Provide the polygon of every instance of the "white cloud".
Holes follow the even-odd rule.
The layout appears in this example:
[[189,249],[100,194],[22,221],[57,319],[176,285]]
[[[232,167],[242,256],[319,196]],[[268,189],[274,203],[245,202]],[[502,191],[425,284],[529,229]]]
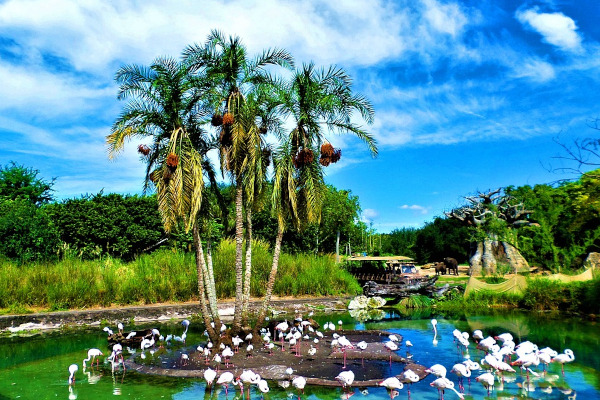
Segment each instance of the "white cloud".
[[12,110],[23,109],[29,111],[36,110],[36,117],[79,114],[83,111],[89,111],[93,104],[111,97],[116,97],[114,88],[94,88],[89,81],[83,84],[68,76],[54,74],[42,69],[17,66],[0,62],[0,110]]
[[364,222],[369,223],[371,222],[379,216],[379,214],[376,210],[372,209],[364,209],[362,212],[361,216],[361,220]]
[[424,215],[428,214],[429,210],[429,208],[423,206],[417,205],[403,205],[398,208],[405,210],[411,210],[417,213]]
[[458,4],[442,4],[435,0],[423,0],[425,8],[424,15],[425,20],[437,31],[448,34],[454,37],[458,35],[462,31],[463,27],[467,24],[468,20],[467,16],[463,12]]
[[581,39],[577,32],[577,25],[573,19],[561,13],[538,13],[536,8],[523,11],[517,11],[516,16],[519,21],[523,24],[527,24],[536,31],[543,36],[544,41],[565,50],[574,51],[580,50],[581,46]]
[[553,65],[547,62],[541,60],[535,59],[531,59],[533,60],[524,61],[522,65],[516,66],[514,72],[514,77],[519,78],[527,78],[533,81],[542,83],[554,79],[556,75]]

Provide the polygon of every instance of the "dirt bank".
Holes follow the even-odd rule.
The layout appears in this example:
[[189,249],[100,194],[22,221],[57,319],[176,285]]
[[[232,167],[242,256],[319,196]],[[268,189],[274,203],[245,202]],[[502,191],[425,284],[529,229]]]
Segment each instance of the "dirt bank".
[[[50,312],[19,315],[6,315],[0,316],[0,331],[11,331],[57,329],[65,325],[86,325],[93,326],[100,325],[101,321],[114,325],[118,322],[130,320],[140,323],[188,318],[192,315],[199,313],[199,303],[193,303],[184,303],[121,307],[97,309]],[[271,307],[275,314],[287,312],[314,310],[330,311],[337,310],[345,310],[349,298],[327,297],[325,298],[277,298],[272,301]],[[233,319],[234,300],[221,300],[219,304],[219,313],[224,321]],[[261,298],[251,301],[251,310],[256,310],[261,304]]]

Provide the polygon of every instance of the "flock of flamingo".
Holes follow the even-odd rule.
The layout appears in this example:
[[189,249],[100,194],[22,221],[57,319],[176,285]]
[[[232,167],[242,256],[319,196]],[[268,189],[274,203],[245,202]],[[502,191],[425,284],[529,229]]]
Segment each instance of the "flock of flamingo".
[[[564,376],[564,364],[575,360],[573,352],[568,348],[561,354],[548,347],[540,349],[534,343],[527,341],[516,344],[512,335],[508,333],[484,337],[482,331],[476,330],[471,334],[454,329],[453,336],[457,347],[465,357],[464,361],[454,364],[450,370],[458,379],[458,391],[454,382],[447,377],[447,368],[439,363],[424,370],[436,378],[429,384],[438,390],[438,397],[443,400],[445,390],[452,390],[460,399],[464,399],[465,388],[462,379],[467,378],[470,386],[470,378],[476,374],[475,380],[483,385],[489,396],[498,381],[499,389],[507,382],[513,382],[518,368],[526,377],[525,390],[530,390],[530,381],[540,376],[539,366],[542,365],[544,376],[550,363],[560,364]],[[250,387],[254,385],[261,394],[269,392],[269,383],[258,374],[246,368],[238,377],[228,370],[219,371],[223,362],[227,370],[232,356],[240,351],[241,346],[246,345],[246,357],[251,357],[254,350],[251,332],[243,339],[238,336],[232,338],[232,347],[222,344],[216,350],[209,340],[205,346],[197,346],[196,351],[204,357],[206,368],[203,374],[208,388],[212,389],[215,384],[223,387],[227,397],[229,385],[237,386],[243,394],[246,387],[250,399]],[[153,351],[156,346],[162,347],[173,342],[185,343],[190,321],[183,320],[184,333],[180,336],[168,335],[164,338],[157,329],[125,333],[119,322],[117,334],[107,327],[103,330],[108,334],[109,342],[113,341],[112,352],[103,362],[110,364],[112,371],[121,367],[125,369],[122,344],[127,344],[129,352],[136,352],[128,346],[136,344],[142,352],[141,357],[145,358],[145,350]],[[311,342],[307,353],[309,357],[316,353],[319,343],[325,336],[321,331],[314,329],[309,321],[298,319],[292,325],[286,321],[275,324],[272,335],[266,328],[260,331],[264,350],[272,354],[274,347],[273,340],[281,341],[281,351],[285,351],[287,343],[288,351],[302,358],[300,348],[302,340]],[[347,368],[345,350],[352,349],[366,350],[368,344],[364,341],[353,343],[344,336],[337,333],[334,322],[326,322],[323,331],[331,331],[331,345],[334,350],[343,352],[343,371],[335,377],[348,397],[355,392],[350,392],[355,376],[354,372]],[[419,375],[407,367],[402,374],[383,379],[378,385],[387,389],[392,400],[406,384],[409,398],[411,385],[420,381]],[[291,386],[297,390],[299,400],[307,381],[305,377],[294,374],[293,368],[286,368],[287,379],[277,383],[284,388]],[[82,362],[84,371],[88,363],[99,365],[100,357],[104,355],[99,348],[88,349],[87,356]],[[400,339],[391,333],[383,344],[390,353],[390,366],[392,361],[392,353],[400,349]],[[469,339],[473,339],[477,350],[483,353],[479,362],[472,359],[468,353],[470,344]],[[68,379],[69,387],[75,383],[78,365],[73,363],[68,368],[70,374]],[[437,346],[437,320],[431,319],[434,334],[432,345]],[[184,367],[189,361],[189,355],[182,352],[178,362]],[[412,359],[410,340],[405,341],[407,357]],[[221,325],[221,333],[226,331],[226,325]],[[339,328],[342,329],[342,321],[338,321]],[[544,390],[552,390],[551,386],[546,386]]]

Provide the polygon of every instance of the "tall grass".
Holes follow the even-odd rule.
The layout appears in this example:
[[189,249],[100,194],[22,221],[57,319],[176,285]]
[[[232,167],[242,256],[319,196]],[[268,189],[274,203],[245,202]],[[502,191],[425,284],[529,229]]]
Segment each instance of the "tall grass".
[[[144,255],[129,264],[112,258],[87,261],[72,256],[55,263],[35,263],[21,266],[6,260],[0,260],[0,309],[11,310],[21,310],[28,307],[56,310],[116,305],[154,304],[162,302],[197,301],[197,276],[193,254],[170,250],[161,250],[148,255]],[[351,275],[334,262],[334,258],[329,256],[301,255],[282,254],[274,294],[281,296],[358,294],[362,289]],[[218,298],[235,297],[235,243],[228,240],[220,243],[213,251],[214,270]],[[268,244],[258,241],[253,244],[253,272],[251,284],[251,295],[263,296],[271,267],[272,259]]]
[[468,298],[453,298],[448,301],[436,302],[436,308],[446,311],[455,311],[460,310],[475,311],[492,308],[518,308],[536,311],[559,311],[592,314],[600,314],[600,279],[597,277],[591,281],[563,283],[558,281],[542,278],[529,278],[527,287],[523,293],[502,293],[486,290],[471,293]]

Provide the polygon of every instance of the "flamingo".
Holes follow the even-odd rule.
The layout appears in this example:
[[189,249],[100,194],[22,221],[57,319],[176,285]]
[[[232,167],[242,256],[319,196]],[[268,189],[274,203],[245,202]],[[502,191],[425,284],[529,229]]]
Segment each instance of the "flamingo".
[[88,357],[87,358],[83,360],[83,367],[86,368],[86,362],[91,360],[91,364],[93,367],[94,360],[96,360],[98,366],[99,364],[99,360],[100,359],[96,358],[104,354],[97,348],[93,348],[87,351],[89,352],[87,353]]
[[317,349],[311,345],[308,351],[308,355],[312,358],[314,358],[315,355],[317,351]]
[[473,338],[476,342],[477,343],[484,338],[483,334],[481,330],[475,330],[474,332],[473,330],[472,336]]
[[363,341],[359,341],[361,342],[357,343],[356,347],[360,349],[361,353],[361,363],[364,367],[364,357],[363,353],[365,349],[366,350],[368,345],[367,342]]
[[508,333],[503,333],[495,337],[495,339],[498,340],[502,341],[503,344],[508,341],[512,342],[513,340],[514,342],[512,334]]
[[304,388],[306,384],[306,378],[305,378],[301,376],[296,376],[292,381],[292,386],[296,388],[299,391],[298,396],[298,400],[300,400],[300,393],[301,391],[303,395],[304,393]]
[[119,322],[117,326],[118,327],[118,331],[121,335],[122,334],[124,329],[124,325],[123,324]]
[[78,365],[76,364],[71,364],[68,368],[70,375],[68,379],[69,385],[71,385],[75,383],[75,374],[78,370]]
[[378,383],[379,386],[387,387],[386,388],[390,393],[390,399],[392,399],[392,391],[402,389],[403,385],[398,378],[394,377],[390,377]]
[[248,390],[248,399],[250,396],[250,386],[251,384],[255,384],[261,379],[260,376],[251,370],[243,370],[243,372],[239,375],[238,380],[241,380],[241,382],[247,384]]
[[[349,371],[344,371],[339,373],[336,377],[335,380],[336,380],[341,383],[342,387],[344,390],[350,387],[352,384],[354,380],[354,374],[352,371],[348,370]],[[346,398],[348,399],[349,397],[348,393],[345,394],[347,394]]]
[[269,354],[272,355],[272,351],[275,346],[274,343],[270,342],[266,344],[265,347],[269,350]]
[[404,371],[403,376],[404,380],[409,384],[408,390],[408,394],[410,397],[410,387],[413,383],[417,383],[420,380],[419,375],[410,369],[406,369],[408,370]]
[[432,342],[434,346],[437,346],[438,341],[437,340],[437,320],[435,319],[431,319],[430,323],[432,324],[434,333],[434,337]]
[[217,384],[221,385],[225,388],[226,394],[227,397],[228,391],[228,385],[234,381],[234,377],[233,373],[227,371],[227,372],[222,373],[219,377],[217,381]]
[[228,346],[227,345],[223,351],[222,350],[222,355],[225,360],[225,364],[226,368],[228,368],[230,364],[229,363],[230,358],[233,357],[234,354],[232,349]]
[[[269,388],[267,380],[261,379],[257,382],[257,386],[259,390],[262,394],[270,392],[269,391]],[[263,397],[261,394],[261,400]]]
[[561,364],[561,366],[563,377],[564,375],[564,364],[570,362],[574,361],[575,357],[573,351],[569,349],[565,349],[563,354],[559,354],[552,358],[551,362],[556,362]]
[[489,397],[490,395],[490,388],[493,388],[495,380],[494,375],[488,372],[481,375],[476,378],[476,381],[480,382],[487,390],[488,394]]
[[392,362],[392,352],[397,350],[398,348],[398,347],[395,342],[389,341],[384,343],[385,347],[390,351],[390,366]]
[[342,349],[344,362],[343,363],[343,369],[346,369],[346,349],[353,349],[354,347],[350,341],[344,336],[342,336],[338,339],[338,343]]
[[207,384],[208,387],[212,387],[213,382],[216,377],[217,373],[216,371],[210,368],[207,368],[204,372],[204,379],[206,380]]
[[463,378],[464,377],[470,378],[471,374],[471,370],[465,365],[461,363],[456,363],[453,367],[450,372],[451,372],[457,375],[458,377],[459,386],[459,390],[462,392],[464,391]]
[[454,391],[458,396],[460,399],[464,399],[464,396],[460,393],[454,389],[454,383],[448,379],[444,377],[440,377],[430,383],[430,386],[435,387],[437,388],[439,393],[441,394],[440,398],[443,400],[444,396],[444,393],[445,389],[449,389]]
[[436,364],[423,371],[429,373],[439,378],[445,378],[446,376],[447,371],[445,367],[440,364]]
[[254,349],[254,346],[251,344],[249,344],[246,348],[246,356],[247,358],[251,358],[253,357],[252,353]]
[[189,358],[188,354],[184,353],[182,353],[180,357],[180,362],[181,366],[187,366],[189,362]]
[[539,365],[540,360],[538,356],[534,353],[527,353],[529,354],[524,354],[520,356],[517,360],[513,361],[510,365],[514,366],[516,365],[520,366],[521,369],[525,369],[527,373],[527,379],[529,379],[529,371],[536,376],[540,376],[538,374],[529,368],[530,366],[535,365],[535,366]]
[[236,335],[236,336],[232,338],[232,343],[234,351],[234,353],[237,353],[239,349],[240,344],[244,342],[243,341],[240,337]]
[[109,335],[107,336],[111,336],[113,335],[113,331],[108,327],[104,327],[103,330],[105,332]]
[[[116,362],[117,366],[120,362],[123,366],[124,371],[125,370],[124,357],[123,359],[122,350],[122,345],[118,344],[113,345],[113,350],[111,356],[110,355],[109,359],[111,362],[111,367],[114,372]],[[115,359],[118,359],[120,356],[120,361],[115,362]]]
[[284,338],[283,333],[284,332],[286,332],[289,328],[289,326],[287,320],[284,321],[276,325],[274,329],[276,330],[274,331],[279,331],[279,336],[281,339],[281,345],[282,351],[286,351],[285,350],[283,343]]
[[412,358],[412,356],[410,356],[410,348],[414,346],[410,340],[406,340],[405,343],[406,348],[406,352],[407,358]]
[[220,354],[218,352],[213,358],[213,360],[216,364],[216,368],[217,372],[219,370],[219,366],[221,363],[222,359]]

